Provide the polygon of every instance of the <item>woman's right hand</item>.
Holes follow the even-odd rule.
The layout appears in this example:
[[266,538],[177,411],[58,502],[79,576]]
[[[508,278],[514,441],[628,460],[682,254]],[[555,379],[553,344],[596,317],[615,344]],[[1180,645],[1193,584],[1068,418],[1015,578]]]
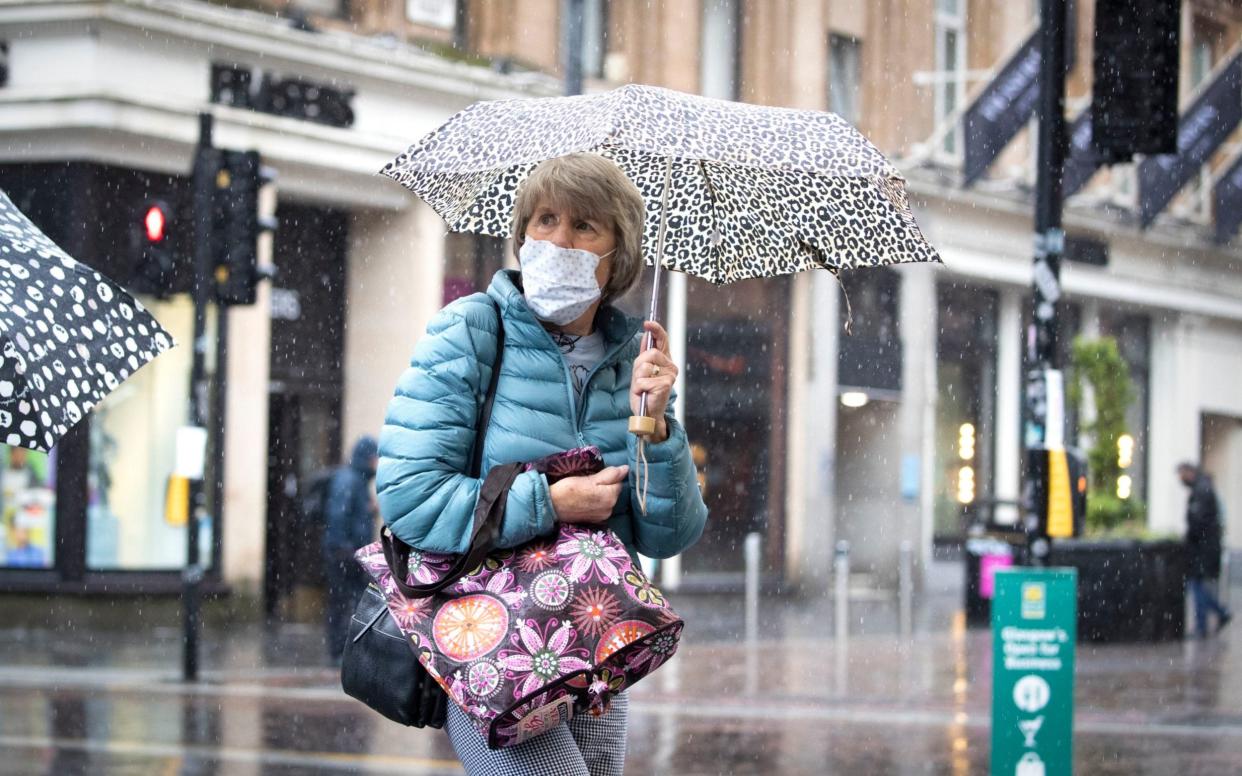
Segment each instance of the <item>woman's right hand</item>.
[[629,466],[611,466],[591,475],[566,477],[552,484],[549,488],[553,507],[559,521],[566,523],[601,524],[607,521],[611,515],[628,475]]

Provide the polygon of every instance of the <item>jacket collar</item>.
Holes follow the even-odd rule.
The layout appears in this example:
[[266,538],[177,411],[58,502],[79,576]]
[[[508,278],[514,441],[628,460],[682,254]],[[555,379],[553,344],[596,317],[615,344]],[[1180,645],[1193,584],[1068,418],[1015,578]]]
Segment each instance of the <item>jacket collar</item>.
[[[542,329],[542,325],[535,316],[527,304],[522,290],[520,273],[514,270],[501,269],[495,274],[488,289],[488,294],[499,303],[506,320],[528,324]],[[596,327],[603,334],[606,348],[610,349],[631,339],[640,331],[642,321],[627,315],[610,304],[601,306],[596,316]]]

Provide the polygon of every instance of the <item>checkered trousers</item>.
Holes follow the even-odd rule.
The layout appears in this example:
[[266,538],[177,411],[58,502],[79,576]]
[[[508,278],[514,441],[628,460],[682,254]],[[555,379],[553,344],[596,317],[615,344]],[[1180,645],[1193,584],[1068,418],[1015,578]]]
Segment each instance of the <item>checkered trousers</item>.
[[599,718],[588,714],[573,717],[570,721],[521,744],[497,750],[489,749],[484,738],[466,714],[452,702],[448,704],[445,730],[467,773],[471,776],[622,776],[625,756],[628,709],[628,694],[623,692],[613,698],[609,712]]

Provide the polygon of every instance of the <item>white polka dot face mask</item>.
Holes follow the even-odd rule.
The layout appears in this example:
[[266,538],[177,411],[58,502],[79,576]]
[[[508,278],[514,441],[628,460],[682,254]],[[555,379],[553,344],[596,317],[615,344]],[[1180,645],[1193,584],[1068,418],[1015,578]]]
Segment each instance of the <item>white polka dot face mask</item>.
[[527,239],[520,248],[519,256],[524,294],[528,305],[539,319],[560,326],[567,325],[581,316],[601,297],[601,291],[595,275],[600,261],[613,253],[615,249],[602,257],[585,250],[563,248],[549,241]]

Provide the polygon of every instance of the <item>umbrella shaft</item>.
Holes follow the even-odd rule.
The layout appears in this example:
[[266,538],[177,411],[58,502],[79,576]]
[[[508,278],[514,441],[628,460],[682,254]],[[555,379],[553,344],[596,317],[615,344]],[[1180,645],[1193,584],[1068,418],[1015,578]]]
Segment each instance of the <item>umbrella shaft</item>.
[[[660,285],[661,263],[657,255],[655,266],[651,301],[648,320],[657,321]],[[648,393],[644,391],[640,397],[639,415],[644,417],[647,413],[647,403]],[[646,332],[644,339],[643,351],[654,346],[654,335],[650,332]],[[662,252],[664,227],[663,222],[661,227],[659,244]]]
[[[660,222],[657,240],[657,248],[654,266],[652,293],[648,319],[653,322],[658,321],[658,312],[661,272],[667,226],[667,208],[671,179],[671,173],[672,155],[666,158],[666,165],[663,188],[661,193]],[[647,409],[647,393],[645,392],[640,396],[639,415],[645,416]],[[654,344],[654,335],[649,331],[644,338],[644,350],[651,348]]]
[[[649,316],[649,320],[657,321],[661,267],[660,262],[657,258],[653,280],[653,286]],[[638,415],[646,416],[648,394],[644,391],[640,397],[639,410]],[[644,339],[643,351],[654,346],[654,335],[650,332],[646,332]],[[663,236],[663,224],[660,235]]]

